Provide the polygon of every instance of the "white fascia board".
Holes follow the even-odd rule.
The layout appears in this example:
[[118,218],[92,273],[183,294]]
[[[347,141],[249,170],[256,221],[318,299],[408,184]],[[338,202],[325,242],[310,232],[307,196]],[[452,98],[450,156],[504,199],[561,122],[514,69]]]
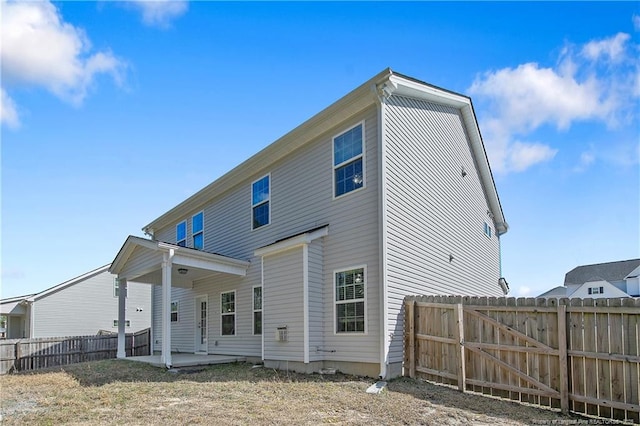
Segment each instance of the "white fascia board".
[[470,103],[469,98],[465,96],[444,90],[418,82],[406,79],[396,75],[392,75],[389,80],[395,88],[391,90],[393,94],[403,96],[426,100],[432,102],[449,105],[459,109]]
[[314,231],[298,235],[282,241],[258,249],[254,251],[255,256],[264,257],[288,250],[302,245],[308,244],[317,239],[328,235],[328,226],[323,227]]

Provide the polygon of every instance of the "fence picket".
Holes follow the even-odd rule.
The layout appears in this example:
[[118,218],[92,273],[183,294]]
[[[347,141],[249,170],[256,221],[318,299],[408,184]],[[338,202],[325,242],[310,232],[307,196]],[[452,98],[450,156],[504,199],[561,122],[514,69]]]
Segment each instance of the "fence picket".
[[[20,339],[0,340],[0,374],[5,374],[14,370],[21,371],[34,370],[86,361],[115,358],[117,351],[117,335],[108,335],[104,336],[81,336],[50,338]],[[126,337],[125,341],[131,353],[136,352],[140,355],[148,355],[150,351],[150,329],[145,329],[131,336],[141,336],[138,348],[134,351],[135,339]]]
[[[639,423],[640,413],[639,385],[640,371],[640,300],[626,299],[516,299],[431,297],[418,299],[429,303],[415,303],[413,315],[416,319],[415,334],[414,375],[445,383],[456,383],[461,390],[473,391],[516,400],[593,415],[608,419],[623,420]],[[406,335],[405,342],[411,341]]]

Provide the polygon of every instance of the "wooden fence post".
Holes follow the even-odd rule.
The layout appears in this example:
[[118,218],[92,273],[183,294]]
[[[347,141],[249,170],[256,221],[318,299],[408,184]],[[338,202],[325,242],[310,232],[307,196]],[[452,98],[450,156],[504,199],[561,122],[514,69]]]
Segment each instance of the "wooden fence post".
[[409,378],[415,378],[415,300],[411,300],[406,302],[405,306],[408,324],[407,325],[407,331],[409,334],[408,356],[409,366]]
[[560,303],[557,307],[558,335],[558,340],[560,379],[560,399],[561,409],[563,413],[569,413],[569,394],[568,371],[569,366],[568,363],[567,349],[566,318],[567,312],[566,305]]
[[464,313],[462,303],[457,303],[454,310],[455,314],[455,318],[457,326],[455,330],[456,336],[457,346],[456,356],[457,354],[457,373],[458,387],[460,391],[465,392],[466,371],[465,364],[464,341]]

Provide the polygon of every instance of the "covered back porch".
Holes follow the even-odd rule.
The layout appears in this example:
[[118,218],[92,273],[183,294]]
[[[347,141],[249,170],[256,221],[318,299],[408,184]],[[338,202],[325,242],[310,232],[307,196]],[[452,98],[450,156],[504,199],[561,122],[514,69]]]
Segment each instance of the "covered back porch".
[[[230,359],[240,360],[244,357],[233,356],[209,355],[206,350],[207,336],[207,317],[198,318],[196,323],[201,333],[197,337],[204,346],[203,354],[172,353],[171,326],[171,317],[172,287],[192,288],[194,282],[218,275],[245,277],[250,262],[177,245],[133,236],[129,236],[118,253],[110,268],[110,272],[117,275],[119,284],[118,335],[118,358],[126,358],[124,346],[126,315],[126,291],[128,282],[136,282],[161,286],[161,306],[153,306],[153,310],[160,310],[161,326],[159,330],[161,334],[161,348],[160,355],[152,355],[133,360],[168,367],[177,366],[176,362],[186,365],[199,365],[223,362],[236,362]],[[208,303],[205,299],[202,303]]]

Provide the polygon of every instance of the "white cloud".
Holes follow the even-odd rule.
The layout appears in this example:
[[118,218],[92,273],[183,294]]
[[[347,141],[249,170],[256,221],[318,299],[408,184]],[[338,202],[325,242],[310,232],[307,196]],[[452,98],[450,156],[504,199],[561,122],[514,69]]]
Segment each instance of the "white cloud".
[[517,288],[515,292],[517,297],[518,296],[523,297],[527,297],[531,296],[532,292],[531,288],[530,288],[526,286],[521,286]]
[[0,87],[0,123],[4,124],[11,128],[15,128],[19,127],[20,123],[18,115],[14,101],[9,97],[4,89]]
[[532,62],[488,72],[478,76],[469,89],[485,117],[481,118],[484,138],[493,169],[503,173],[523,171],[536,164],[551,160],[558,150],[540,142],[527,142],[526,138],[542,126],[551,125],[562,131],[567,131],[575,121],[599,121],[611,127],[636,118],[637,98],[640,94],[640,64],[634,53],[637,46],[629,46],[629,34],[620,33],[610,38],[591,41],[578,49],[570,45],[564,47],[555,67],[544,67]]
[[188,5],[187,1],[177,0],[135,0],[131,3],[142,12],[142,18],[144,23],[150,26],[167,27],[173,19],[175,19],[182,15],[187,11]]
[[625,45],[631,35],[624,33],[619,33],[615,36],[601,40],[595,40],[588,43],[582,48],[582,54],[591,61],[595,61],[603,57],[613,62],[618,62],[624,59],[625,53],[626,52]]
[[633,15],[632,17],[632,21],[634,26],[634,30],[636,31],[640,31],[640,16],[638,15]]
[[2,26],[0,35],[2,39],[1,55],[3,82],[3,89],[21,85],[42,87],[64,100],[75,105],[81,105],[97,74],[109,74],[119,83],[125,65],[110,52],[106,51],[90,54],[91,44],[83,30],[63,21],[58,10],[51,2],[2,2]]

